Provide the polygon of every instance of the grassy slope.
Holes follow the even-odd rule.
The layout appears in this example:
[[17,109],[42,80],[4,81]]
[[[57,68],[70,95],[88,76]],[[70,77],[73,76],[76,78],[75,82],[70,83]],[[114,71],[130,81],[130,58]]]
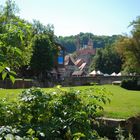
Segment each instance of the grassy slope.
[[16,98],[18,94],[22,92],[23,89],[0,89],[0,99],[5,98],[10,99],[8,100],[12,101]]
[[[103,114],[107,117],[118,118],[126,118],[140,114],[140,91],[131,91],[123,89],[118,86],[110,85],[106,85],[102,86],[97,86],[100,88],[104,87],[114,95],[110,95],[109,98],[111,99],[111,103],[110,104],[106,104],[104,107],[105,110]],[[22,89],[10,89],[6,90],[4,89],[0,89],[0,98],[7,97],[10,99],[8,100],[13,100],[17,97],[18,93],[21,93]],[[88,86],[85,86],[81,87],[74,87],[77,89],[83,89],[88,88]],[[46,87],[44,90],[48,90]]]
[[[105,85],[101,86],[97,86],[97,87],[102,88],[104,87],[105,88],[113,94],[107,95],[111,99],[111,103],[109,105],[109,103],[105,105],[104,104],[104,109],[103,116],[111,118],[128,118],[136,115],[140,115],[140,91],[136,91],[128,90],[122,88],[118,86],[112,85]],[[78,89],[83,89],[88,87],[89,86],[84,86],[82,87],[74,87]]]
[[105,110],[104,115],[108,117],[119,118],[127,118],[132,116],[139,115],[140,113],[140,91],[132,91],[121,88],[118,86],[108,85],[103,86],[108,90],[112,92],[113,94],[114,95],[110,96],[111,102],[110,104],[105,105]]

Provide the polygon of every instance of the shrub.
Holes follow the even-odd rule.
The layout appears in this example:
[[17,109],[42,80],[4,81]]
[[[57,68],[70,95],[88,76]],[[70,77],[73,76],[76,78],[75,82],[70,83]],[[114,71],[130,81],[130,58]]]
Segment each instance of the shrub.
[[140,85],[138,85],[138,79],[136,78],[132,78],[130,79],[124,79],[121,83],[121,87],[122,87],[129,90],[140,90]]
[[[27,89],[23,91],[18,98],[18,102],[9,103],[5,101],[1,101],[0,108],[0,112],[2,113],[0,125],[0,138],[11,137],[27,138],[38,139],[47,139],[51,140],[56,139],[63,139],[67,140],[84,138],[85,139],[93,139],[94,137],[98,137],[96,132],[95,134],[93,130],[92,123],[96,115],[97,111],[102,109],[101,102],[105,103],[109,100],[105,95],[106,90],[98,89],[94,89],[92,88],[81,91],[71,89],[69,90],[63,90],[60,88],[58,88],[53,91],[48,91],[46,94],[41,88],[30,88],[32,89]],[[9,133],[2,133],[5,129],[6,131],[8,126]],[[17,130],[15,134],[11,129],[11,128]],[[96,92],[99,94],[94,94]]]

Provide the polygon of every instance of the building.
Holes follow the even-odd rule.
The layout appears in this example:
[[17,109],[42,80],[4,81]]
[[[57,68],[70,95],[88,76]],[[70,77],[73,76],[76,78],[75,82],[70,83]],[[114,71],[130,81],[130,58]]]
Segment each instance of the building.
[[93,46],[93,42],[91,38],[89,37],[88,43],[87,44],[83,46],[81,45],[79,37],[77,37],[76,42],[76,59],[74,59],[72,55],[68,54],[70,55],[65,56],[65,60],[63,61],[63,56],[65,55],[61,55],[61,52],[59,57],[58,55],[58,61],[60,65],[63,62],[64,62],[65,72],[63,71],[64,72],[63,76],[65,77],[78,76],[86,76],[88,72],[88,68],[90,64],[92,55],[95,55],[96,51],[96,50]]
[[75,64],[75,61],[71,55],[67,55],[66,57],[65,55],[65,77],[71,77],[73,72],[76,70],[78,70],[78,68]]
[[[79,38],[77,38],[76,45],[77,49],[76,47],[77,58],[78,57],[77,59],[83,59],[88,65],[90,63],[91,57],[91,56],[96,54],[96,49],[94,48],[92,39],[89,37],[88,43],[83,45],[81,45]],[[81,46],[83,47],[80,47]]]
[[72,55],[68,55],[66,56],[65,57],[65,71],[66,69],[65,73],[65,77],[78,76],[78,77],[81,76],[85,76],[86,74],[86,62],[82,59],[78,59],[76,62],[73,58]]
[[65,71],[64,61],[65,55],[65,49],[61,44],[57,43],[55,43],[56,46],[58,50],[58,54],[59,55],[55,56],[54,67],[52,71],[51,72],[52,77],[56,79],[61,79],[59,80],[63,79]]

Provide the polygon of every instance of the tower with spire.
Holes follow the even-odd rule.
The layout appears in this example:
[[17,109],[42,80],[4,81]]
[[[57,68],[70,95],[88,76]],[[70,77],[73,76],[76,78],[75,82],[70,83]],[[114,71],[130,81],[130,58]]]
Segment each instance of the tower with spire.
[[79,51],[81,47],[81,45],[79,35],[76,37],[76,50]]
[[90,39],[90,34],[89,37],[87,47],[91,50],[93,50],[93,42],[91,38]]

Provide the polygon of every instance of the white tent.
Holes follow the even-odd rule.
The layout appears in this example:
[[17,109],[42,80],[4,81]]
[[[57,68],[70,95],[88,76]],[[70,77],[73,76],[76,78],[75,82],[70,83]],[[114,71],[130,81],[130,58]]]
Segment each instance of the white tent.
[[114,72],[110,75],[112,76],[116,76],[118,75]]
[[118,76],[122,76],[121,72],[120,72],[116,75]]
[[98,70],[98,71],[93,70],[90,74],[89,72],[89,75],[95,75],[93,76],[98,75],[103,75],[103,73],[102,72]]
[[105,73],[104,76],[111,76],[109,74]]
[[102,72],[98,70],[97,73],[97,75],[103,75],[103,73]]
[[90,75],[96,75],[98,73],[94,70],[90,73],[88,74]]

